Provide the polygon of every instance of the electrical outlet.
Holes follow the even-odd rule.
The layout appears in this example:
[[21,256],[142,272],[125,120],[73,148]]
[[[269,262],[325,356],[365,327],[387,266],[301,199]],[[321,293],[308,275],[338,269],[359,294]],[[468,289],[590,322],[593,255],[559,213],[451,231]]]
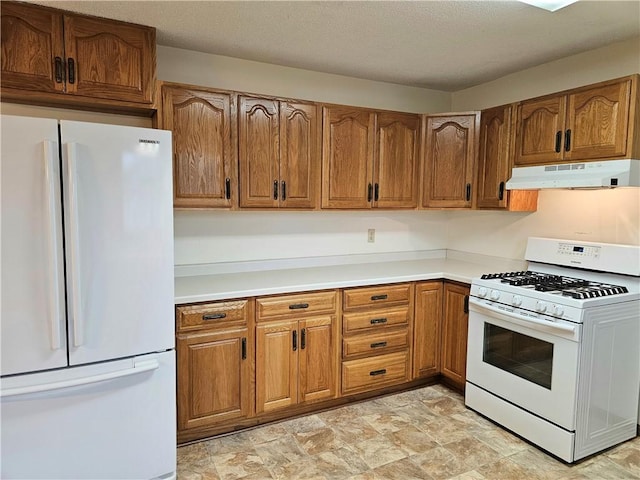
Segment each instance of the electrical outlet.
[[375,243],[375,229],[368,229],[368,243]]

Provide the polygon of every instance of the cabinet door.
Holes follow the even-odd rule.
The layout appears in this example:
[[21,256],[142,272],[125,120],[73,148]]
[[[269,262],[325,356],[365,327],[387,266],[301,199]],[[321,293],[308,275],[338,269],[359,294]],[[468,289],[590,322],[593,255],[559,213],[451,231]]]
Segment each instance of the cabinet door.
[[79,95],[148,104],[152,103],[155,86],[155,32],[153,28],[96,18],[71,15],[64,15],[64,41],[67,60],[67,92]]
[[[1,12],[1,71],[2,87],[47,92],[62,92],[64,88],[64,71],[63,24],[62,15],[52,10],[41,8],[37,6],[20,3],[3,2]],[[56,79],[56,57],[58,60],[58,75]]]
[[567,113],[567,127],[564,141],[565,159],[572,160],[585,160],[621,157],[627,155],[627,150],[631,88],[631,80],[627,79],[623,81],[603,85],[580,91],[568,96]]
[[162,110],[159,116],[161,129],[172,130],[174,163],[174,207],[230,207],[236,203],[237,196],[233,189],[236,184],[235,153],[232,147],[232,95],[174,86],[162,86]]
[[377,117],[376,136],[376,157],[374,177],[374,205],[383,208],[415,208],[417,204],[417,197],[418,179],[417,172],[420,131],[420,117],[416,115],[389,113],[379,113]]
[[456,116],[427,116],[423,200],[423,207],[439,207],[470,208],[472,204],[472,185],[473,181],[476,149],[476,115],[460,115]]
[[337,346],[336,337],[336,321],[334,316],[306,319],[300,321],[299,383],[300,402],[311,402],[336,398],[336,378],[337,374],[336,351]]
[[202,334],[192,334],[177,337],[177,380],[178,426],[179,430],[206,426],[225,421],[249,416],[250,410],[250,379],[249,340],[247,327]]
[[512,111],[511,105],[507,105],[486,110],[482,112],[481,117],[479,142],[477,197],[477,208],[507,208],[507,192],[505,188],[506,181],[510,178],[511,157]]
[[466,373],[466,353],[468,326],[468,302],[469,288],[457,284],[445,283],[444,288],[444,312],[442,334],[442,348],[441,371],[442,375],[450,380],[460,389],[464,388]]
[[518,115],[516,137],[515,165],[523,166],[559,162],[563,157],[563,138],[566,96],[558,96],[553,98],[537,99],[521,102],[518,108]]
[[278,102],[273,100],[245,97],[239,97],[239,136],[240,194],[240,207],[277,207],[279,203],[280,188],[279,177],[279,125]]
[[324,107],[323,111],[322,182],[322,208],[370,208],[373,197],[373,184],[372,180],[373,170],[374,131],[375,113],[364,110],[336,107]]
[[298,358],[299,340],[296,320],[291,321],[267,323],[256,326],[256,413],[261,413],[288,407],[297,403],[298,388]]
[[416,285],[415,317],[414,324],[414,345],[413,378],[432,376],[440,373],[441,328],[443,309],[443,285],[441,281],[420,283]]
[[313,209],[318,207],[319,193],[320,151],[320,123],[318,119],[318,106],[311,104],[281,102],[280,107],[280,207]]

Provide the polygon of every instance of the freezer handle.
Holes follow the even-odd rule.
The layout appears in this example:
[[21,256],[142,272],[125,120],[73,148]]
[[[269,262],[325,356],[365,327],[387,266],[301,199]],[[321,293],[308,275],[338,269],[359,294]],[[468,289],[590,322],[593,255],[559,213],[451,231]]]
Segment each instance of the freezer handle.
[[68,214],[68,236],[69,254],[71,293],[70,311],[73,328],[73,345],[76,347],[82,346],[83,342],[82,297],[80,274],[79,234],[78,229],[77,168],[77,153],[78,145],[75,143],[66,143],[66,171],[67,179],[66,186],[67,190]]
[[57,221],[58,217],[57,185],[58,183],[56,163],[58,158],[57,143],[46,139],[44,143],[44,171],[47,208],[47,241],[49,250],[48,261],[50,283],[49,296],[49,310],[50,344],[53,351],[61,348],[61,333],[63,312],[61,312],[59,275],[60,257],[61,248],[58,243],[58,231],[60,227]]
[[12,388],[0,391],[1,398],[30,394],[87,385],[139,374],[158,369],[160,365],[158,360],[152,359],[134,363],[134,367],[132,368],[87,377],[74,379],[51,383]]

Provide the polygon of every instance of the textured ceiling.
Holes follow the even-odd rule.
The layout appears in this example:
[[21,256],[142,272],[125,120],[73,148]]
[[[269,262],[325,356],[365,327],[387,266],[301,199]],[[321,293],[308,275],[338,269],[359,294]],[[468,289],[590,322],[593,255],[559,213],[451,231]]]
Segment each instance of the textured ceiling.
[[454,91],[489,81],[522,69],[640,35],[640,1],[592,1],[584,0],[553,13],[514,1],[225,1],[56,1],[32,2],[78,12],[156,26],[158,44],[263,62],[368,79],[449,91]]

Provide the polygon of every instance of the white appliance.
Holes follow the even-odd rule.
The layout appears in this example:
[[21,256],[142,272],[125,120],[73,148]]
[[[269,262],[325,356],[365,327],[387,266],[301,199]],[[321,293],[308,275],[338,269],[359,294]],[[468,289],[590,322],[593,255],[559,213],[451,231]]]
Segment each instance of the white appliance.
[[0,119],[1,142],[1,258],[2,266],[0,418],[1,436],[0,478],[127,479],[176,478],[175,364],[173,305],[173,244],[171,134],[167,131],[3,115]]
[[640,382],[640,247],[553,239],[529,238],[526,254],[529,271],[482,275],[472,281],[469,302],[469,320],[467,362],[466,405],[518,434],[565,461],[572,462],[636,436]]

